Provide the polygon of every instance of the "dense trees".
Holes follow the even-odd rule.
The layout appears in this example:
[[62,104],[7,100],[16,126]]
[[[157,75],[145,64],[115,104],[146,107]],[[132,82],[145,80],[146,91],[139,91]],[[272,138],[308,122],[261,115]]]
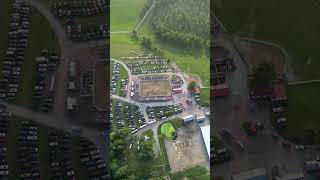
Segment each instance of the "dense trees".
[[173,44],[191,48],[199,48],[204,47],[208,48],[209,42],[210,31],[209,4],[209,0],[157,0],[155,7],[152,12],[151,17],[149,21],[154,32],[157,38]]
[[129,144],[129,139],[131,138],[131,134],[128,129],[123,129],[111,133],[110,135],[111,147],[111,178],[114,179],[124,179],[127,177],[128,173],[127,157]]

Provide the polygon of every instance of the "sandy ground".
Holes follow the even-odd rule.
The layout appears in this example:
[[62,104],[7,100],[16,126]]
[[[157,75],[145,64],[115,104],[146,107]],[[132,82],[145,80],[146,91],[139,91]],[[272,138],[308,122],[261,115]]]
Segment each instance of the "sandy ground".
[[168,80],[156,80],[154,81],[141,81],[140,84],[140,96],[144,97],[151,96],[170,96],[171,94],[171,88],[170,84]]
[[182,128],[180,128],[178,132],[178,139],[175,141],[165,141],[165,145],[167,153],[170,166],[172,172],[177,172],[190,167],[197,165],[203,165],[208,164],[209,159],[206,151],[204,142],[200,131],[198,127],[194,123]]

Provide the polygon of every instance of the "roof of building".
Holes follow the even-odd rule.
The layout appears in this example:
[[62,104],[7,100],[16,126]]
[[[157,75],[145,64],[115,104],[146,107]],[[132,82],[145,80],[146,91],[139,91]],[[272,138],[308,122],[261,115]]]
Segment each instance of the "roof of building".
[[206,147],[206,152],[207,150],[208,157],[210,157],[210,125],[205,126],[201,127],[200,128],[204,142]]
[[212,86],[211,88],[211,92],[212,96],[218,97],[221,96],[226,96],[230,93],[229,88],[230,87],[226,84],[222,84],[220,85]]
[[287,93],[286,88],[284,84],[280,82],[277,82],[273,84],[273,95],[272,100],[286,100],[287,98]]
[[263,168],[257,168],[259,169],[255,169],[245,172],[243,172],[239,174],[233,176],[232,179],[235,180],[268,180],[267,174],[265,169]]

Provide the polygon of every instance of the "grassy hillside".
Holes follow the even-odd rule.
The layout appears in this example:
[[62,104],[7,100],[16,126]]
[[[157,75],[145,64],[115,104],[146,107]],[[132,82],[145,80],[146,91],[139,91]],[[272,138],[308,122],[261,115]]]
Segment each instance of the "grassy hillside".
[[110,26],[111,32],[116,31],[132,31],[138,23],[140,19],[140,11],[143,9],[144,5],[147,1],[148,0],[111,0],[110,3]]
[[320,30],[320,22],[319,18],[320,12],[320,6],[318,2],[314,0],[296,1],[284,0],[280,1],[276,0],[263,0],[259,1],[251,0],[245,0],[241,1],[235,0],[229,0],[225,1],[214,1],[213,5],[213,11],[231,33],[237,34],[241,36],[246,36],[277,43],[284,47],[293,59],[294,69],[299,77],[303,79],[316,79],[320,77],[320,60],[320,53],[318,49],[318,42],[320,42],[320,37],[318,34]]

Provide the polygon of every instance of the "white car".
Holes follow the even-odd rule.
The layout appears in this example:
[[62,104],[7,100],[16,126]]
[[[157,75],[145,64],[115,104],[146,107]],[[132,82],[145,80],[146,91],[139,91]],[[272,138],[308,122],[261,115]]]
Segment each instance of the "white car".
[[305,146],[301,145],[297,145],[296,144],[295,149],[299,151],[300,150],[301,151],[305,150]]

